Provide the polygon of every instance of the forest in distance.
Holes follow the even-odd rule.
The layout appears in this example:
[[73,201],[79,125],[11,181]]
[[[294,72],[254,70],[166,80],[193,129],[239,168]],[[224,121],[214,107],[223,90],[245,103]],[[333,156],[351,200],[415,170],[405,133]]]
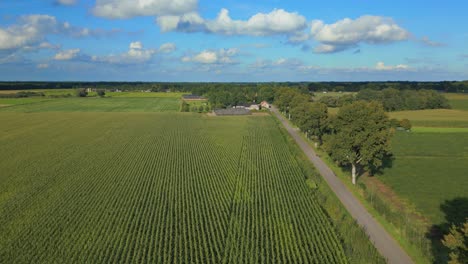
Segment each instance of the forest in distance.
[[191,92],[195,94],[202,94],[213,88],[223,89],[224,88],[235,87],[259,89],[264,86],[275,87],[294,87],[314,92],[318,91],[355,92],[365,89],[370,89],[381,90],[387,88],[393,88],[401,90],[417,90],[424,89],[448,92],[454,92],[463,93],[468,92],[468,80],[462,81],[421,82],[396,81],[380,82],[233,82],[229,83],[209,82],[110,82],[101,81],[103,82],[0,82],[0,90],[18,90],[41,89],[60,89],[83,88],[105,89],[134,90],[150,90],[154,92],[170,91],[171,92]]

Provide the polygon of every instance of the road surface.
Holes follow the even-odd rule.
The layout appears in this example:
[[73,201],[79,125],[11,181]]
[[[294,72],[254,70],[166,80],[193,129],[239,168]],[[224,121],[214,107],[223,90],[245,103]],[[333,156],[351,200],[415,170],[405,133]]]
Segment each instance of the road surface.
[[271,110],[284,126],[289,133],[314,165],[336,195],[351,215],[366,232],[376,248],[387,261],[389,264],[399,264],[414,263],[411,259],[401,247],[371,215],[359,201],[334,174],[330,168],[318,157],[312,147],[299,135],[297,130],[293,129],[286,119],[280,114],[276,108],[272,107]]

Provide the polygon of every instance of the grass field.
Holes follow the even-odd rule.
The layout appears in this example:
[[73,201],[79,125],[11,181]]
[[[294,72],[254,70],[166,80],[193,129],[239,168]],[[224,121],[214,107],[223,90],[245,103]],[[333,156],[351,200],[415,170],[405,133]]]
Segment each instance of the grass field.
[[[4,107],[0,107],[0,112],[85,112],[152,112],[179,111],[180,105],[180,100],[174,96],[172,97],[136,98],[101,98],[97,97],[83,98],[58,98],[52,99],[36,98],[14,99],[0,99],[0,105],[4,105]],[[9,104],[12,106],[5,106]]]
[[175,93],[155,92],[108,92],[107,91],[106,96],[115,97],[133,97],[142,98],[140,97],[149,98],[154,98],[152,97],[161,98],[175,98],[179,99],[186,93]]
[[290,147],[271,116],[253,117],[211,117],[188,113],[90,113],[82,112],[4,113],[0,114],[0,172],[0,259],[11,263],[50,262],[107,263],[183,263],[348,263],[345,250],[331,221],[314,197],[314,191],[306,182],[306,176],[290,151]]
[[468,127],[468,111],[449,109],[435,109],[433,110],[424,110],[410,111],[390,112],[389,115],[392,118],[401,119],[405,118],[410,120],[413,126],[430,127]]
[[441,133],[429,131],[423,131],[415,133],[398,132],[393,140],[393,150],[395,158],[392,168],[385,169],[383,175],[378,177],[384,182],[392,187],[402,197],[410,201],[426,216],[434,223],[443,223],[445,215],[440,206],[445,202],[461,197],[467,197],[468,183],[467,170],[468,172],[468,132],[462,132],[458,133],[446,132]]
[[448,93],[450,94],[445,94],[445,96],[449,101],[449,102],[452,107],[452,109],[463,110],[468,111],[468,93],[462,94],[458,94]]

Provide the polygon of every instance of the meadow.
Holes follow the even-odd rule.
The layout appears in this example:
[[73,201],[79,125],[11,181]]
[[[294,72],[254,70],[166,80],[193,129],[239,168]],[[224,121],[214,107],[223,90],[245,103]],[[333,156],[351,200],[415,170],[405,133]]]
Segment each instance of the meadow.
[[468,110],[468,93],[462,94],[452,93],[448,93],[450,94],[445,94],[445,97],[449,100],[450,106],[451,104],[452,109],[463,110]]
[[[326,204],[344,214],[335,197],[318,201],[316,189],[310,187],[309,175],[304,172],[285,137],[271,116],[233,117],[213,117],[191,113],[174,113],[180,104],[172,98],[114,98],[61,98],[48,101],[4,107],[0,113],[0,172],[0,259],[11,263],[50,262],[109,263],[260,263],[338,263],[383,262],[364,234],[353,222],[344,226],[336,226],[334,221],[342,221],[343,217],[332,219],[322,206]],[[357,237],[357,233],[361,234],[365,250],[360,251],[356,243],[343,243]],[[340,230],[354,229],[353,236],[345,236]],[[366,255],[357,259],[356,254]]]
[[179,111],[180,107],[179,98],[175,96],[168,97],[147,97],[137,98],[131,97],[127,98],[123,97],[105,97],[103,98],[97,97],[75,98],[77,97],[65,98],[59,98],[49,99],[40,97],[36,98],[12,99],[0,99],[0,105],[4,105],[0,108],[0,112],[168,112],[174,112]]
[[467,197],[468,183],[467,173],[468,169],[468,131],[440,131],[440,127],[433,130],[429,129],[417,130],[409,133],[405,132],[397,132],[393,140],[393,151],[395,158],[391,168],[384,169],[383,174],[378,178],[388,185],[403,198],[415,205],[418,210],[434,224],[440,224],[446,221],[446,213],[440,205],[458,198]]

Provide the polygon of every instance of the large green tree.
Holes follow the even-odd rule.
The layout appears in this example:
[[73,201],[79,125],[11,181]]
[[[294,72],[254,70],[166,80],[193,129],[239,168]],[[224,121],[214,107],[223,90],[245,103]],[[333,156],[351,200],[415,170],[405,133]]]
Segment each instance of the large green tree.
[[311,136],[316,138],[318,144],[322,144],[322,139],[325,134],[328,130],[329,126],[329,122],[328,109],[326,105],[322,103],[314,102],[316,103],[305,102],[298,105],[291,109],[291,113],[293,117],[295,123],[308,137]]
[[352,183],[355,184],[358,171],[363,170],[371,171],[380,168],[383,164],[384,159],[390,154],[390,139],[393,133],[390,125],[390,121],[381,104],[376,102],[370,102],[358,101],[341,107],[337,114],[333,125],[334,131],[326,137],[324,147],[333,159],[342,166],[351,166],[352,176]]

